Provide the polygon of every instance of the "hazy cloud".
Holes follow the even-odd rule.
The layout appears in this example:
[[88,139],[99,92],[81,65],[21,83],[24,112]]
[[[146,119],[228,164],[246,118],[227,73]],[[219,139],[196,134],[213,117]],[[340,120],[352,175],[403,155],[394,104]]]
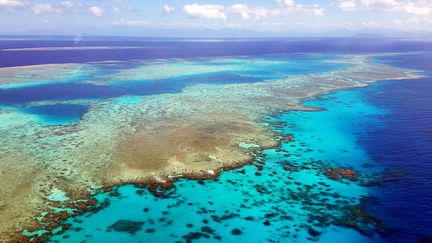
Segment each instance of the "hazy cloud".
[[114,7],[113,10],[115,13],[131,13],[136,12],[136,9],[132,7],[128,6],[130,7],[125,7],[121,6],[123,7]]
[[87,9],[93,14],[93,15],[97,17],[101,17],[105,11],[105,9],[101,7],[97,6],[92,6]]
[[228,11],[232,13],[240,14],[240,16],[244,19],[249,19],[253,18],[258,20],[267,18],[271,16],[276,16],[280,14],[280,11],[277,9],[266,8],[258,7],[249,7],[248,5],[242,4],[235,4],[227,8]]
[[52,5],[48,4],[35,4],[37,5],[33,5],[31,8],[34,13],[38,15],[46,13],[51,13],[56,12],[56,10]]
[[397,5],[397,2],[394,0],[361,0],[362,5],[363,5],[367,7],[371,7],[375,6],[382,7],[391,7]]
[[67,9],[74,8],[79,8],[83,6],[81,3],[77,3],[70,1],[65,1],[61,2],[60,6],[64,8],[69,8]]
[[165,13],[170,13],[174,12],[174,7],[170,5],[166,4],[164,4],[162,11]]
[[318,16],[324,16],[324,11],[325,11],[324,7],[321,7],[317,5],[313,6],[310,10],[312,11],[313,15]]
[[[49,21],[48,28],[56,28],[58,16],[61,12],[65,26],[79,26],[83,24],[76,18],[93,15],[97,17],[103,16],[107,23],[120,26],[147,26],[157,28],[200,28],[231,28],[278,31],[297,30],[301,32],[304,28],[320,30],[322,29],[349,28],[353,29],[367,27],[405,29],[418,29],[429,31],[432,21],[432,0],[340,0],[318,1],[280,0],[256,1],[239,1],[195,0],[175,1],[163,1],[159,4],[152,4],[122,0],[100,1],[70,0],[0,0],[0,19],[5,23],[3,29],[12,31],[16,29],[37,28],[37,23],[44,21]],[[100,25],[96,20],[94,24],[91,20],[85,26]],[[215,21],[196,21],[196,19],[206,19]],[[340,12],[345,10],[350,14],[344,14]],[[163,19],[163,15],[170,15],[170,17]],[[185,16],[191,18],[186,21]],[[314,18],[310,16],[317,16],[321,18]]]
[[133,26],[145,26],[151,24],[147,21],[143,20],[126,20],[122,18],[120,21],[113,21],[112,24],[116,25]]
[[295,5],[294,1],[292,0],[276,0],[276,3],[280,6],[287,7],[291,7]]
[[426,1],[420,0],[422,1],[411,2],[391,0],[361,0],[361,4],[366,7],[370,9],[375,8],[379,8],[390,11],[396,11],[403,12],[407,14],[419,16],[427,16],[432,15],[432,1]]
[[356,11],[357,9],[357,4],[356,2],[352,0],[347,0],[349,1],[341,1],[338,6],[341,9],[345,11]]
[[185,11],[187,15],[194,18],[209,19],[221,19],[226,20],[227,16],[225,12],[225,8],[223,5],[209,4],[205,4],[201,5],[197,4],[189,4],[184,6],[183,10]]
[[222,19],[226,20],[230,14],[236,14],[240,15],[244,19],[254,19],[259,20],[268,18],[282,16],[287,15],[294,13],[311,14],[317,16],[323,16],[325,11],[324,7],[316,4],[310,5],[305,5],[297,4],[292,0],[275,0],[276,6],[272,8],[260,7],[252,7],[248,5],[244,4],[236,4],[229,6],[211,4],[199,5],[200,4],[185,5],[184,10],[190,17],[202,18],[205,19]]
[[432,5],[431,3],[422,5],[415,5],[412,3],[408,3],[401,6],[400,5],[399,10],[403,11],[409,14],[420,16],[427,16],[432,15]]
[[4,6],[5,7],[17,7],[22,6],[27,4],[27,1],[21,0],[0,0],[0,7]]

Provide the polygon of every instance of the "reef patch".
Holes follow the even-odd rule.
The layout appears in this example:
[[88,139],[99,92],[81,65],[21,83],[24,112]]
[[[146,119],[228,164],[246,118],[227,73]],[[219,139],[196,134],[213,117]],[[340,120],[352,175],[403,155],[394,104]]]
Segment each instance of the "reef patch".
[[[141,230],[144,224],[144,222],[138,221],[124,220],[121,220],[117,221],[107,228],[108,233],[109,232],[112,231],[121,232],[125,232],[130,234],[133,235],[137,232]],[[146,233],[151,233],[150,231]]]

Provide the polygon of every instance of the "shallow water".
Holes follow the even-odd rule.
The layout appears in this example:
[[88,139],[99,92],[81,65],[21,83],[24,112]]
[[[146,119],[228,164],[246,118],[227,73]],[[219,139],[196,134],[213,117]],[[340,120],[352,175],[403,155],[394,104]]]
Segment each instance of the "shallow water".
[[23,112],[37,115],[40,124],[45,125],[65,125],[80,121],[80,120],[83,115],[88,109],[89,107],[84,105],[64,104],[58,105],[51,105],[31,106],[21,110]]

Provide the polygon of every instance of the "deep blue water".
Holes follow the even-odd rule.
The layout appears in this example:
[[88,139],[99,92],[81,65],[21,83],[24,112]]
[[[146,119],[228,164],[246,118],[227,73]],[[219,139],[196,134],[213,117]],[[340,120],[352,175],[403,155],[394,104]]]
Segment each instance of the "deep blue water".
[[133,83],[121,85],[97,85],[86,83],[72,83],[62,83],[42,85],[19,88],[7,89],[0,89],[0,103],[4,105],[20,105],[31,102],[47,100],[52,101],[59,101],[79,99],[104,99],[122,96],[123,95],[145,95],[167,93],[178,92],[184,85],[180,84],[182,83],[170,82],[157,83],[155,82]]
[[432,53],[430,52],[424,52],[426,53],[421,53],[403,54],[399,56],[385,56],[378,58],[377,59],[383,62],[394,66],[414,69],[421,70],[428,73],[432,73],[432,62],[431,64],[432,57]]
[[68,41],[65,37],[52,40],[15,40],[0,40],[0,49],[32,47],[54,47],[87,46],[127,46],[140,47],[136,49],[61,51],[44,51],[30,52],[26,51],[8,52],[0,51],[0,67],[54,63],[80,63],[93,61],[118,60],[126,61],[140,59],[176,58],[213,57],[224,56],[251,55],[274,54],[304,52],[313,52],[317,53],[324,52],[354,53],[365,52],[399,52],[432,50],[430,40],[391,39],[381,38],[299,38],[285,39],[237,39],[212,42],[206,41],[191,41],[179,39],[166,39],[162,40],[148,39],[136,39],[132,41],[119,38],[116,42],[109,38],[90,38],[86,41],[76,43],[72,35]]
[[[408,178],[397,182],[387,183],[376,188],[374,195],[378,198],[376,203],[369,208],[372,213],[384,219],[393,230],[390,241],[397,242],[419,241],[430,242],[432,233],[432,183],[432,78],[428,77],[419,80],[401,81],[387,81],[373,85],[367,93],[368,101],[389,111],[385,116],[379,117],[385,126],[374,127],[374,126],[365,127],[366,135],[360,137],[359,142],[377,163],[384,168],[394,168],[407,173]],[[427,75],[431,75],[432,69],[432,53],[421,53],[379,58],[383,62],[400,67],[417,69],[423,71]]]
[[377,106],[390,110],[388,114],[380,118],[386,126],[374,127],[364,127],[367,135],[361,137],[359,141],[376,163],[384,168],[393,168],[408,173],[408,178],[397,182],[387,183],[378,187],[374,194],[377,198],[377,204],[370,206],[370,211],[382,219],[392,228],[391,241],[407,242],[408,240],[419,241],[428,236],[432,237],[432,182],[432,143],[432,78],[426,78],[421,80],[405,81],[390,81],[375,85],[367,93],[368,100]]

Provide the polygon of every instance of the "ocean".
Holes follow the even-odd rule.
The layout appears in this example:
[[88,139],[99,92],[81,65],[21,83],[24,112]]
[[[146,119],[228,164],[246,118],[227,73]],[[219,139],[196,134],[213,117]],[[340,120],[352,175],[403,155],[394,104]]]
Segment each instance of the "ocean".
[[[172,189],[161,192],[162,196],[157,197],[144,188],[131,185],[124,185],[94,196],[105,208],[68,219],[69,229],[50,238],[50,242],[156,242],[415,242],[430,242],[432,238],[432,108],[432,43],[426,40],[372,39],[279,39],[202,41],[137,39],[133,41],[117,40],[90,40],[77,44],[81,46],[137,46],[137,49],[46,51],[0,51],[0,67],[42,64],[103,62],[115,60],[127,62],[113,68],[114,72],[129,68],[141,60],[185,58],[197,63],[206,63],[222,56],[240,58],[240,66],[249,65],[249,69],[214,73],[210,75],[196,74],[164,79],[156,83],[148,80],[118,82],[108,87],[81,81],[93,78],[85,76],[59,83],[7,88],[0,88],[0,106],[8,108],[12,107],[39,117],[43,125],[68,124],[79,121],[89,107],[82,101],[153,95],[179,92],[186,87],[202,83],[218,85],[233,83],[255,83],[289,74],[299,75],[337,70],[345,66],[322,60],[331,60],[333,56],[375,53],[375,62],[419,70],[425,77],[414,80],[384,80],[362,88],[338,91],[305,100],[303,105],[322,108],[321,112],[291,111],[262,118],[264,123],[277,134],[294,137],[277,148],[261,150],[252,164],[230,171],[224,171],[217,179],[197,180],[180,179]],[[18,40],[2,40],[0,49],[14,48],[66,46],[76,45],[72,40],[43,41]],[[329,171],[340,169],[351,170],[357,172],[355,180],[334,181],[328,175]],[[259,68],[249,61],[252,57],[267,62],[275,59],[289,65],[278,66],[274,62]],[[40,105],[36,102],[58,102],[77,100],[83,104]],[[113,73],[107,66],[103,74]],[[254,75],[246,76],[253,69]],[[122,102],[135,102],[128,99]]]

